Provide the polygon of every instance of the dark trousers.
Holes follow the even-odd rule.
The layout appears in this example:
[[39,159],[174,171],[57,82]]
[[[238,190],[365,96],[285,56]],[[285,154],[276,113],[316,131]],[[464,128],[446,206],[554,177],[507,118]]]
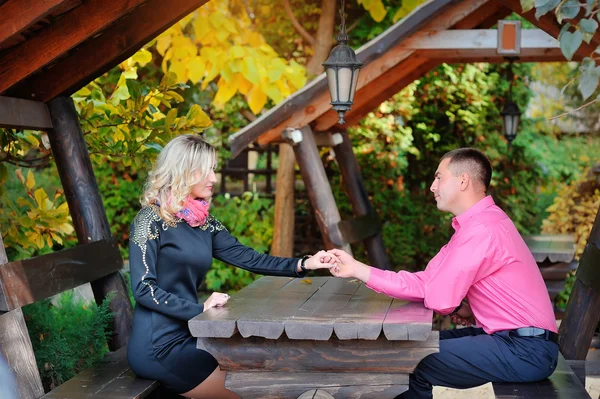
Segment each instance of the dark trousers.
[[490,382],[530,382],[542,380],[550,376],[556,367],[558,358],[558,344],[538,337],[519,337],[514,332],[502,331],[489,335],[479,328],[465,328],[461,329],[441,331],[439,353],[429,355],[422,360],[410,376],[410,386],[408,391],[398,397],[404,399],[432,399],[432,385],[463,389],[474,387]]

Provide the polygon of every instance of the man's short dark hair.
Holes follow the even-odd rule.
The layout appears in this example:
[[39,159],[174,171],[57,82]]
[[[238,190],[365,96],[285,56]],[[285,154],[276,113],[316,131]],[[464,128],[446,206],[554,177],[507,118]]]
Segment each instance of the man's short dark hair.
[[491,163],[487,156],[482,152],[473,148],[460,148],[448,152],[441,157],[440,162],[446,159],[450,159],[449,165],[452,169],[454,173],[458,174],[466,172],[476,181],[484,185],[486,192],[488,189],[491,181],[492,171]]

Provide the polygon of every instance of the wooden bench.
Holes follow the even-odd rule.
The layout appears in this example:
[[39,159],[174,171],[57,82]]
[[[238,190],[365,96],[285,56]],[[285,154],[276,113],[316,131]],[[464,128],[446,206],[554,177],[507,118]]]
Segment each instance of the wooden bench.
[[45,395],[42,385],[21,307],[50,297],[88,282],[92,282],[118,272],[122,267],[122,261],[119,250],[113,239],[107,239],[38,257],[9,263],[2,262],[2,258],[6,259],[4,248],[0,245],[0,348],[15,376],[19,397],[25,399],[52,398],[56,399],[81,398],[143,398],[158,387],[157,382],[137,378],[130,369],[126,359],[126,347],[110,353],[102,361],[66,382]]
[[556,370],[549,378],[539,382],[533,383],[494,383],[493,387],[496,398],[501,399],[560,399],[564,398],[575,399],[584,399],[590,397],[580,380],[563,356],[559,353],[559,361]]

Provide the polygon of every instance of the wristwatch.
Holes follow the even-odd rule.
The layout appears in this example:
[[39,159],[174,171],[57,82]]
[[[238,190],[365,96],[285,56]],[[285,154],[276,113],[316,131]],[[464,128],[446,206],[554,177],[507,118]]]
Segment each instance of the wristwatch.
[[306,260],[310,258],[312,256],[308,255],[304,255],[301,260],[300,265],[302,272],[306,273],[308,271],[305,267]]

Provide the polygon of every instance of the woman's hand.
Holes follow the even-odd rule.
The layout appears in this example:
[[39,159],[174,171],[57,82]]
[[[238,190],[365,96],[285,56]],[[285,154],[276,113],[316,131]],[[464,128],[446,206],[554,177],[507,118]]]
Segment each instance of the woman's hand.
[[330,254],[325,251],[320,251],[313,255],[306,260],[304,265],[307,270],[325,269],[329,269],[335,265],[338,261],[336,257]]
[[214,307],[220,307],[225,305],[229,299],[230,297],[229,295],[224,293],[214,292],[214,293],[210,295],[203,305],[204,307],[204,311],[206,311],[211,308]]

